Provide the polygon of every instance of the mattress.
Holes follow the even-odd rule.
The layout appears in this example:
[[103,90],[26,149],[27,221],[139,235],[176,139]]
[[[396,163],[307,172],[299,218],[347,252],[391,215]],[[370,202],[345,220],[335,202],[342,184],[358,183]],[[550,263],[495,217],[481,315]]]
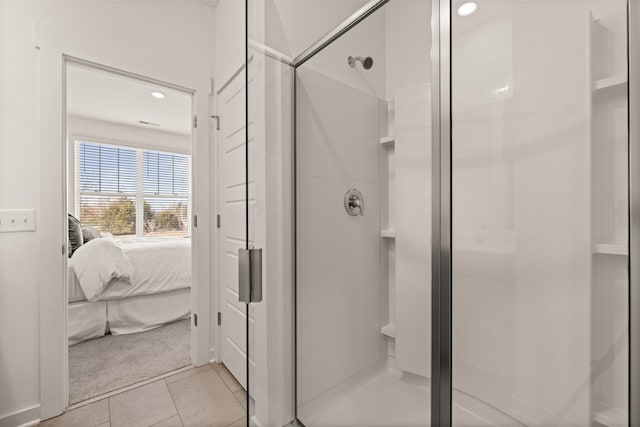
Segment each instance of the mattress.
[[[122,249],[134,267],[134,272],[130,285],[120,282],[114,283],[100,296],[99,300],[107,300],[168,292],[180,289],[190,288],[192,284],[191,247],[191,240],[183,238],[129,238],[117,240],[118,244]],[[69,265],[68,284],[68,302],[83,301],[87,299],[73,270]]]

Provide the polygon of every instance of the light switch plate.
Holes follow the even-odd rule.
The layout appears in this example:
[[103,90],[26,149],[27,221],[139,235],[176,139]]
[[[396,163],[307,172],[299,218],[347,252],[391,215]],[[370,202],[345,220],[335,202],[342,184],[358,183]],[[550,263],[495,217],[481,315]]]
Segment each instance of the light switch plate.
[[35,209],[4,209],[0,211],[0,232],[21,232],[34,231],[36,230],[35,215]]

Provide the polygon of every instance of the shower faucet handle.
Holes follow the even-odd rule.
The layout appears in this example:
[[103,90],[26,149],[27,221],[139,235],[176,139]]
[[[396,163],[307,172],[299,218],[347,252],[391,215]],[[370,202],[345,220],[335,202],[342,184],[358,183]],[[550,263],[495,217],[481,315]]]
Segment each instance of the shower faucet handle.
[[360,191],[356,189],[349,189],[346,193],[344,199],[344,203],[345,209],[350,216],[364,215],[364,202],[363,197]]
[[363,211],[362,207],[361,202],[360,200],[353,196],[352,195],[349,199],[349,206],[351,211],[357,211],[361,215],[363,215]]

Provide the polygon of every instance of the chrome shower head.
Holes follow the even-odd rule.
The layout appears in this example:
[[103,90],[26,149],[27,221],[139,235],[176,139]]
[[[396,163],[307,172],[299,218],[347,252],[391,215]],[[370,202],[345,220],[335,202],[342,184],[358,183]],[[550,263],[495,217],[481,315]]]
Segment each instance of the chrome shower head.
[[361,62],[364,69],[367,70],[371,69],[373,65],[373,61],[372,57],[357,57],[349,56],[348,59],[348,64],[352,67],[354,67],[357,61]]

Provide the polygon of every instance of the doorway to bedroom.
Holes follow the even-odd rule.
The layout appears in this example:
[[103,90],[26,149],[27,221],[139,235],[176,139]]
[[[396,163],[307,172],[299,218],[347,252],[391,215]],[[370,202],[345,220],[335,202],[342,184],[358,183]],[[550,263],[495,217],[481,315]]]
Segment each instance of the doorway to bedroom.
[[69,237],[67,329],[68,334],[69,404],[72,405],[191,366],[192,261],[191,215],[192,199],[191,171],[193,94],[166,85],[69,61],[67,68],[67,131],[66,188]]

